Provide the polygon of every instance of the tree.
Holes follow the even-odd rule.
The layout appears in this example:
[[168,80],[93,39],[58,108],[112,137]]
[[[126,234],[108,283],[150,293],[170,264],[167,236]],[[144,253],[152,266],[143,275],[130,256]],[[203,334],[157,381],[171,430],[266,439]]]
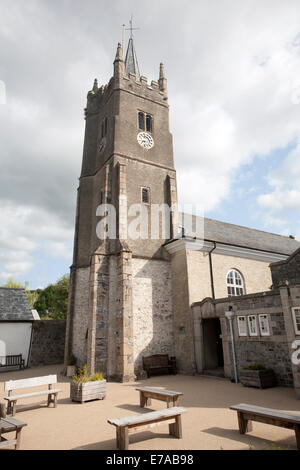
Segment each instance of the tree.
[[47,317],[53,319],[66,319],[68,301],[69,285],[69,275],[65,275],[54,284],[50,284],[44,290],[39,290],[38,297],[34,304],[34,308],[38,311],[41,317]]

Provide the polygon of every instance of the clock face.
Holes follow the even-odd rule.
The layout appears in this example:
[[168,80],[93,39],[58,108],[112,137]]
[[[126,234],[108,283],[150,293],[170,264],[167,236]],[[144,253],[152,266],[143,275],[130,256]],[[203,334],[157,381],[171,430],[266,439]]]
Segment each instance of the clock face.
[[103,137],[100,143],[99,149],[101,154],[102,151],[103,152],[104,149],[106,144],[106,137]]
[[140,132],[137,136],[137,140],[140,145],[146,149],[151,149],[154,145],[154,141],[151,135],[145,132]]

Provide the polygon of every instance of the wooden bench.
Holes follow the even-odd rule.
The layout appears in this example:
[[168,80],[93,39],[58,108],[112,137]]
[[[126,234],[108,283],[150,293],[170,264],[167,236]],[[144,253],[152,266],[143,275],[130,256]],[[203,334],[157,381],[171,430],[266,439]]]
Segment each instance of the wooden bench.
[[146,405],[151,405],[151,399],[156,399],[161,401],[165,401],[167,404],[167,409],[171,406],[178,406],[179,398],[184,393],[173,391],[165,390],[161,390],[157,388],[145,387],[140,387],[135,389],[140,392],[140,406],[143,407]]
[[[48,394],[48,401],[47,406],[49,406],[52,402],[55,408],[57,404],[57,394],[62,390],[58,389],[52,389],[52,385],[57,383],[57,375],[48,375],[50,376],[37,377],[26,379],[15,380],[11,380],[5,383],[5,390],[8,391],[8,397],[4,398],[8,401],[7,414],[11,414],[14,416],[16,412],[16,404],[18,399],[43,395]],[[48,390],[44,390],[18,395],[11,395],[12,391],[27,388],[41,386],[44,385],[48,385]]]
[[152,373],[156,374],[163,373],[171,373],[176,374],[176,358],[169,359],[168,354],[155,354],[155,355],[144,357],[142,358],[143,362],[143,368],[147,373],[148,379]]
[[18,354],[20,355],[14,355],[0,356],[0,367],[10,367],[17,366],[21,369],[24,369],[25,367],[25,361],[22,357],[22,354]]
[[[14,446],[16,450],[20,448],[21,431],[23,427],[27,425],[26,423],[22,422],[11,417],[0,418],[0,449]],[[4,433],[16,432],[15,439],[7,439],[3,437]]]
[[276,410],[247,404],[238,404],[230,407],[231,410],[237,411],[239,428],[239,432],[242,434],[252,430],[252,425],[251,421],[255,421],[276,426],[292,429],[295,431],[297,447],[300,451],[300,414],[293,414],[286,412]]
[[166,409],[132,416],[129,416],[117,419],[109,419],[108,422],[116,427],[116,445],[119,450],[127,450],[129,443],[129,433],[137,432],[145,429],[152,428],[159,423],[169,424],[169,434],[178,438],[182,438],[181,414],[187,412],[184,408],[178,407],[174,407]]

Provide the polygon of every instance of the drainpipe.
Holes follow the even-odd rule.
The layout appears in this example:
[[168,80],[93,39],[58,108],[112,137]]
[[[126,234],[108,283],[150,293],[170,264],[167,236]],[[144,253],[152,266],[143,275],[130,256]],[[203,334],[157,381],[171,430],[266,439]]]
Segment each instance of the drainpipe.
[[211,283],[212,299],[215,300],[214,280],[213,274],[212,259],[211,253],[216,249],[216,243],[214,240],[214,247],[210,250],[208,254],[209,254],[209,258],[210,272]]
[[225,317],[229,320],[232,348],[233,363],[234,369],[235,383],[238,383],[237,364],[236,362],[235,345],[233,332],[233,328],[232,321],[233,319],[235,314],[234,313],[231,306],[229,306],[229,311],[226,311],[225,313]]

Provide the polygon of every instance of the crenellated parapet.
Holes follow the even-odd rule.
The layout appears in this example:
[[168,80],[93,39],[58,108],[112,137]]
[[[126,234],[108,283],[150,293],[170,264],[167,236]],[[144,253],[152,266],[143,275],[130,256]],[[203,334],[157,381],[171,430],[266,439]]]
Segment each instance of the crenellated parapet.
[[99,86],[96,78],[92,88],[87,95],[87,106],[85,109],[85,118],[94,115],[98,113],[103,103],[107,101],[113,90],[121,88],[133,93],[139,93],[143,90],[145,97],[166,104],[167,100],[167,80],[164,74],[164,67],[162,63],[160,65],[158,81],[153,80],[149,83],[147,77],[140,75],[139,70],[138,63],[134,47],[132,37],[129,42],[125,60],[123,58],[123,50],[122,45],[118,42],[117,50],[114,62],[114,72],[108,84]]

